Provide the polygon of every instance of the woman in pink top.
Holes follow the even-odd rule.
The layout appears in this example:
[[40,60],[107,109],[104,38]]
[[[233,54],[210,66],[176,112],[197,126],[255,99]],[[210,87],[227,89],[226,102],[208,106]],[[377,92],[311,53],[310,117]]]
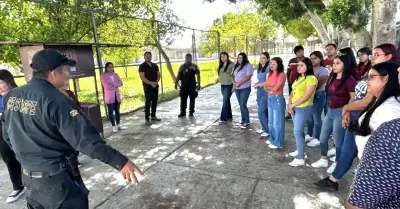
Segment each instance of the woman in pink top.
[[283,95],[283,91],[284,85],[286,81],[286,76],[284,72],[284,68],[282,59],[278,57],[273,57],[270,62],[270,71],[267,76],[267,80],[265,88],[269,95],[268,100],[268,125],[270,133],[270,138],[265,142],[273,149],[282,148],[284,144],[285,116],[285,111],[286,103],[285,99]]
[[[113,63],[109,62],[105,64],[105,72],[101,77],[101,82],[104,88],[104,100],[108,110],[108,117],[113,127],[113,133],[117,132],[122,129],[120,125],[120,108],[121,96],[119,91],[119,87],[123,85],[122,81],[118,75],[114,71]],[[114,111],[115,113],[115,121],[114,118]]]

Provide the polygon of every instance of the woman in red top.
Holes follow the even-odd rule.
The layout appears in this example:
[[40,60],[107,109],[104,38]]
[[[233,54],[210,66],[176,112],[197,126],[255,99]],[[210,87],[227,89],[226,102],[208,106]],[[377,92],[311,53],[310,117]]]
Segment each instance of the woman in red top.
[[286,77],[284,72],[284,68],[282,59],[278,57],[273,57],[270,62],[270,71],[267,75],[266,85],[264,88],[267,93],[268,91],[268,126],[270,133],[270,138],[265,142],[273,149],[282,148],[284,144],[285,116],[286,103],[285,99],[283,95],[283,91],[284,85],[286,81]]

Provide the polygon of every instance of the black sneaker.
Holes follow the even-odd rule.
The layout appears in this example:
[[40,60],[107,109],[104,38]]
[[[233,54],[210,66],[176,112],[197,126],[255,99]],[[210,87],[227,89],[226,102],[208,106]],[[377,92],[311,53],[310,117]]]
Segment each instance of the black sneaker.
[[315,183],[313,184],[315,185],[321,189],[335,191],[339,190],[338,189],[338,183],[336,182],[331,181],[328,176],[327,178],[326,176],[326,178]]
[[292,119],[291,115],[288,115],[284,118],[287,120],[288,120]]
[[250,125],[250,123],[245,123],[243,124],[242,124],[241,128],[244,129],[248,128]]
[[161,119],[156,117],[156,116],[152,117],[151,116],[151,121],[161,121]]
[[152,125],[151,121],[147,119],[145,121],[145,125]]
[[189,114],[189,117],[193,117],[194,115],[193,111],[192,113],[191,111]]
[[16,190],[12,191],[10,195],[7,197],[6,202],[8,203],[15,202],[17,200],[25,193],[26,189],[25,187],[19,190]]
[[233,121],[233,117],[228,117],[227,120],[229,121]]
[[186,113],[181,113],[177,116],[179,117],[182,118],[180,117],[185,117],[186,115]]
[[80,162],[79,163],[78,161],[77,166],[79,168],[83,166]]

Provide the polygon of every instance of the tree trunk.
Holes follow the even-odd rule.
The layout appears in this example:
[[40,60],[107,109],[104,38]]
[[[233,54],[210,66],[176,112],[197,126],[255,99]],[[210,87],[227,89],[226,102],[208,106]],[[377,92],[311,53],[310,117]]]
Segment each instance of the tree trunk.
[[124,67],[125,77],[126,79],[128,77],[127,73],[128,69],[127,65],[125,63]]
[[176,77],[173,70],[170,60],[168,56],[164,50],[163,49],[160,43],[161,42],[157,42],[157,47],[166,63],[167,68],[170,75],[173,80],[174,82],[176,78]]
[[350,39],[352,43],[354,49],[355,48],[357,50],[363,47],[367,47],[372,48],[372,37],[370,33],[365,29],[365,28],[360,31],[355,33],[353,33],[351,34]]
[[306,11],[306,15],[310,18],[309,20],[311,24],[316,30],[322,43],[325,44],[327,44],[331,42],[331,41],[328,35],[327,31],[314,13],[310,11],[304,2],[304,0],[298,0],[298,1],[303,9]]
[[373,29],[373,38],[372,42],[374,46],[385,43],[389,43],[396,44],[396,18],[397,6],[398,0],[373,0],[373,5],[374,9],[373,18],[374,22],[371,24],[374,24]]

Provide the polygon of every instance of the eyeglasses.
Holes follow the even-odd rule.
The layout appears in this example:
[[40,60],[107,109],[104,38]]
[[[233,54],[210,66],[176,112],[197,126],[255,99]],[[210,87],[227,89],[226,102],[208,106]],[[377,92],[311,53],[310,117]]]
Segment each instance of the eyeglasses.
[[367,79],[370,80],[374,78],[375,77],[382,77],[382,75],[368,74]]
[[380,54],[376,53],[371,56],[374,58],[376,58],[380,56],[387,55],[383,53]]

